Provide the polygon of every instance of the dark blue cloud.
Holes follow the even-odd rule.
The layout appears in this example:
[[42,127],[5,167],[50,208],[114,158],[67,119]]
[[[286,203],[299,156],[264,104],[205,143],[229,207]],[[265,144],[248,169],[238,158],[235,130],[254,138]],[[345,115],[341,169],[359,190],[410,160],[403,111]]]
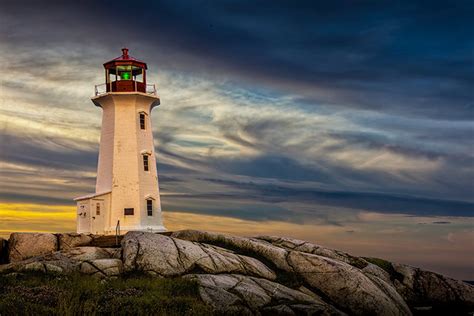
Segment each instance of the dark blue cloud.
[[[47,4],[35,2],[24,4],[20,1],[4,5],[5,15],[23,22],[7,24],[3,33],[4,40],[32,45],[31,40],[53,44],[58,41],[76,42],[87,44],[79,49],[87,56],[94,47],[109,50],[126,44],[135,48],[134,52],[161,68],[222,74],[235,79],[273,86],[300,95],[302,100],[313,106],[322,103],[348,107],[371,109],[411,116],[464,120],[473,118],[474,98],[472,87],[474,83],[474,34],[472,20],[474,5],[472,1],[412,1],[408,2],[372,1],[336,1],[326,2],[304,1],[226,1],[220,2],[196,1],[126,1],[90,1],[71,3],[51,1]],[[320,95],[315,89],[324,89],[332,93]],[[31,29],[35,29],[34,39],[27,35]]]
[[38,167],[43,167],[56,168],[59,170],[92,171],[96,170],[98,158],[98,145],[89,150],[82,150],[77,148],[73,148],[65,143],[60,138],[56,138],[30,135],[31,136],[24,136],[2,133],[0,136],[0,149],[1,153],[0,157],[3,162],[8,162],[14,164],[23,164]]
[[260,178],[272,178],[281,180],[304,181],[311,181],[328,183],[332,182],[332,177],[326,171],[320,170],[302,165],[296,160],[283,156],[260,156],[253,159],[217,159],[210,162],[218,171],[239,175],[250,176]]
[[[467,216],[472,206],[472,160],[474,105],[474,62],[473,1],[394,2],[388,1],[224,1],[211,3],[207,1],[86,1],[75,2],[51,1],[45,3],[20,0],[2,4],[1,40],[11,56],[17,56],[21,62],[9,64],[10,70],[25,72],[37,77],[43,76],[59,85],[75,85],[80,77],[93,80],[95,73],[59,72],[61,64],[68,63],[88,69],[97,64],[97,74],[102,75],[100,65],[106,58],[116,56],[121,46],[130,46],[132,55],[145,60],[155,69],[202,75],[220,84],[220,79],[226,79],[226,89],[235,85],[279,96],[291,95],[295,100],[292,106],[302,109],[310,116],[322,111],[328,113],[349,110],[370,109],[374,115],[346,118],[369,129],[348,131],[324,130],[325,136],[340,142],[326,148],[321,156],[302,159],[297,154],[321,140],[316,138],[294,146],[297,150],[285,152],[285,133],[297,130],[299,121],[279,117],[241,121],[230,119],[213,119],[212,123],[219,131],[215,136],[259,153],[252,156],[215,157],[211,155],[186,155],[174,149],[198,144],[194,141],[175,139],[179,127],[158,130],[155,136],[159,143],[158,154],[162,191],[192,191],[193,181],[209,172],[219,181],[237,176],[281,183],[305,183],[299,187],[254,185],[208,181],[235,190],[245,190],[246,196],[234,192],[218,193],[202,192],[197,188],[181,199],[210,198],[261,201],[273,206],[285,200],[367,210],[413,214]],[[84,149],[73,148],[57,139],[11,135],[4,131],[1,139],[2,161],[42,167],[93,172],[97,162],[97,146]],[[440,167],[422,181],[408,172],[394,175],[385,170],[365,171],[325,159],[324,154],[344,149],[382,150],[404,157],[439,162]],[[198,105],[190,104],[176,113],[181,118],[195,116]],[[29,85],[5,80],[4,89],[25,90]],[[286,211],[267,212],[261,209],[261,216],[288,217]],[[163,201],[179,208],[178,197],[170,195]],[[47,100],[56,107],[75,107],[72,103],[58,104],[64,100]],[[385,194],[368,193],[368,184]],[[321,185],[330,191],[316,190]],[[44,58],[53,50],[53,58]],[[243,214],[240,205],[236,214]]]
[[288,202],[295,202],[306,203],[314,206],[315,211],[326,206],[330,206],[385,213],[406,214],[420,216],[455,216],[474,217],[474,203],[468,202],[434,199],[430,199],[408,196],[401,196],[363,192],[343,192],[327,191],[312,189],[297,188],[289,186],[267,184],[263,185],[252,182],[240,182],[227,180],[213,179],[206,179],[207,181],[214,182],[230,186],[237,192],[243,189],[245,193],[237,193],[243,196],[253,196],[263,201],[271,203]]

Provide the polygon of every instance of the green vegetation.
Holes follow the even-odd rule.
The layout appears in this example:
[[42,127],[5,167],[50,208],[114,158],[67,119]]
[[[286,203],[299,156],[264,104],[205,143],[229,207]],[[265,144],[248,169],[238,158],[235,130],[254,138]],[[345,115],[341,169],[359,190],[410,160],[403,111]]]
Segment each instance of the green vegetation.
[[198,287],[195,282],[179,278],[152,278],[140,275],[131,275],[117,279],[101,280],[88,276],[80,275],[67,276],[36,274],[29,273],[10,276],[0,275],[0,315],[131,315],[212,315],[211,309],[200,300],[198,293]]
[[393,268],[392,263],[383,259],[378,258],[364,257],[362,258],[375,265],[376,265],[384,270],[389,274],[392,281],[396,280],[403,281],[403,275],[399,273]]

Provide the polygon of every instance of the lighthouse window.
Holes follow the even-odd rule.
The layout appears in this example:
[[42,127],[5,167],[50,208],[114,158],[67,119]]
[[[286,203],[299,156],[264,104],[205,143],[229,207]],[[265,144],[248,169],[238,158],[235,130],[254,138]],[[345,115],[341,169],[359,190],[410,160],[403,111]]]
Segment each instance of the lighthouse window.
[[97,203],[96,206],[96,215],[100,215],[100,203]]
[[143,155],[143,161],[144,171],[149,171],[149,159],[148,155]]
[[124,208],[124,215],[134,215],[134,208]]
[[146,126],[145,123],[145,113],[140,113],[139,117],[140,123],[140,128],[143,130],[145,130]]
[[148,216],[152,216],[153,214],[153,200],[149,199],[145,201],[147,201],[147,212]]

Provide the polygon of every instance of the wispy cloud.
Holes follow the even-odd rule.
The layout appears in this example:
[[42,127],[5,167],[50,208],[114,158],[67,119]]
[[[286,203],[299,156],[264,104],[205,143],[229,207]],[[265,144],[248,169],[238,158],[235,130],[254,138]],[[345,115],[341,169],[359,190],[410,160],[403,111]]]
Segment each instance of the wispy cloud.
[[[474,163],[473,66],[472,2],[460,1],[455,7],[436,0],[428,5],[416,1],[409,4],[331,2],[327,3],[274,1],[259,4],[254,1],[227,2],[135,1],[136,11],[117,21],[129,4],[122,1],[113,2],[85,1],[74,3],[54,1],[47,4],[21,0],[3,4],[0,14],[0,57],[4,62],[0,90],[0,199],[5,202],[73,206],[72,198],[93,191],[102,111],[90,102],[93,86],[103,81],[102,62],[119,54],[121,46],[130,46],[131,54],[149,63],[148,81],[158,84],[162,105],[154,110],[152,117],[164,211],[173,211],[177,218],[193,212],[197,216],[220,216],[235,224],[239,220],[259,226],[264,221],[285,233],[291,225],[323,225],[327,232],[335,230],[363,242],[364,230],[374,226],[362,228],[360,213],[368,212],[386,218],[400,214],[405,218],[399,225],[384,225],[379,231],[386,239],[390,232],[403,239],[410,217],[425,216],[421,221],[431,224],[415,226],[431,239],[436,228],[444,227],[455,237],[461,226],[440,223],[448,220],[426,219],[435,216],[461,218],[472,224]],[[37,217],[29,227],[45,228],[45,218]],[[31,212],[41,212],[41,208],[31,208]]]

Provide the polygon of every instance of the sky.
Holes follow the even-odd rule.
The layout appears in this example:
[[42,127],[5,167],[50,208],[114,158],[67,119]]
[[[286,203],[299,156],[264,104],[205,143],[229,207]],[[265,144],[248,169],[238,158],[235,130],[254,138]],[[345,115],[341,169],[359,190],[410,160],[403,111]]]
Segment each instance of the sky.
[[162,104],[153,110],[152,117],[164,221],[168,229],[203,229],[248,236],[268,234],[290,236],[359,255],[379,257],[467,280],[474,280],[474,34],[472,1],[180,1],[0,1],[0,58],[3,72],[0,81],[0,235],[6,236],[13,231],[75,231],[75,207],[72,198],[94,192],[102,112],[90,102],[96,84],[104,83],[103,63],[120,55],[122,46],[130,48],[129,54],[148,63],[147,82],[156,83]]

